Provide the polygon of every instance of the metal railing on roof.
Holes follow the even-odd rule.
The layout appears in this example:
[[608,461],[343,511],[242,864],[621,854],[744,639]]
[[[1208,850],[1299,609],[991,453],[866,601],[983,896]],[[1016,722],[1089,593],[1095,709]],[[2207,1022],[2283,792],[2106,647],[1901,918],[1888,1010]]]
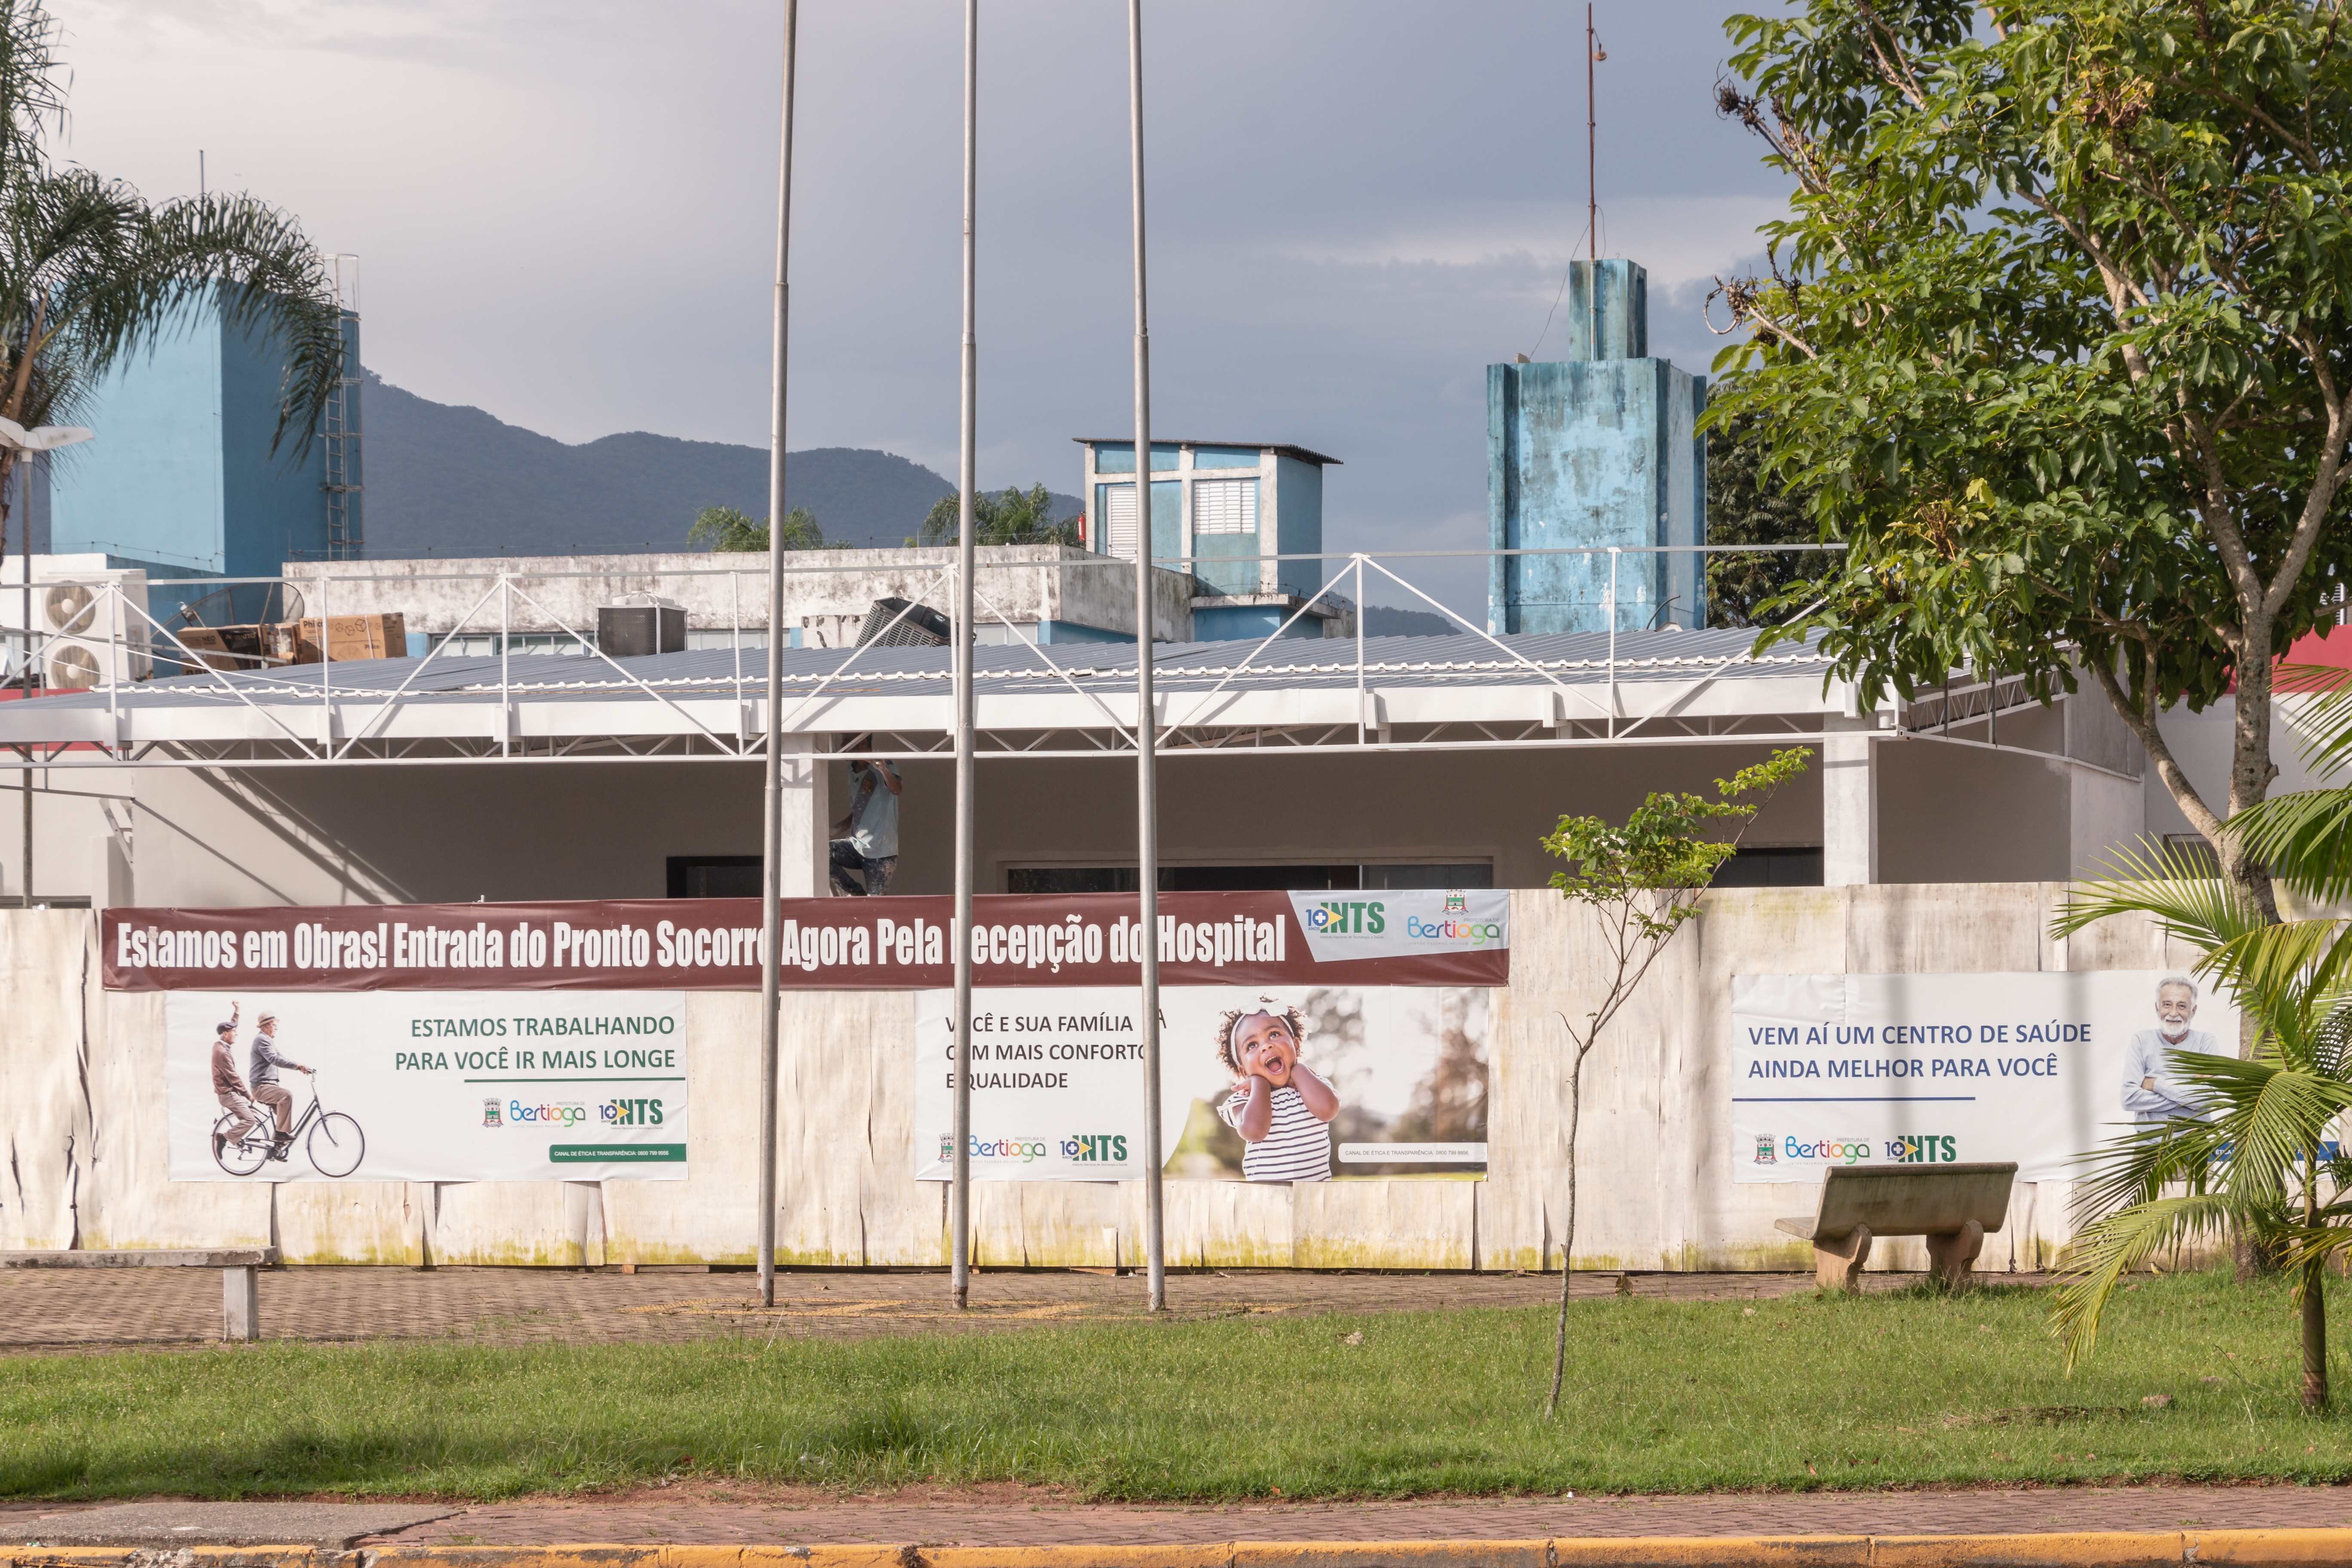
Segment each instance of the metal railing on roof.
[[[140,687],[125,678],[125,648],[100,660],[104,677],[85,694],[105,697],[110,725],[105,764],[229,766],[537,760],[748,760],[760,754],[763,724],[751,721],[758,683],[741,655],[763,646],[770,628],[745,626],[740,578],[764,576],[764,566],[684,567],[657,576],[729,578],[727,626],[703,626],[708,652],[731,650],[730,668],[690,677],[613,658],[565,611],[548,605],[551,584],[627,577],[641,591],[647,574],[613,571],[385,574],[321,568],[288,578],[161,579],[173,587],[299,586],[317,607],[322,660],[306,680],[280,664],[225,669],[254,659],[191,646],[176,627],[109,581],[88,584],[110,601],[114,626],[141,622],[148,652],[188,673],[169,679],[174,693],[215,696],[250,710],[265,741],[244,737],[245,757],[191,742],[125,742],[121,706]],[[1660,673],[1656,653],[1620,658],[1619,572],[1625,555],[1759,553],[1824,547],[1711,545],[1294,553],[1228,560],[1339,563],[1340,568],[1235,660],[1152,666],[1166,689],[1152,717],[1158,743],[1172,752],[1405,751],[1540,746],[1781,742],[1814,737],[1819,725],[1685,727],[1670,734],[1656,727],[1694,693],[1742,665],[1822,666],[1802,651],[1758,658],[1751,647],[1697,659],[1678,691],[1642,714],[1622,711],[1620,676]],[[1382,562],[1575,554],[1611,558],[1606,653],[1599,659],[1534,657],[1412,584]],[[369,584],[479,583],[484,588],[390,688],[352,669],[341,684],[325,655],[338,595]],[[1109,661],[1022,637],[1022,623],[975,586],[980,622],[1024,643],[1035,665],[983,671],[982,679],[1066,688],[1096,722],[1052,731],[1066,741],[1003,738],[982,755],[1034,757],[1133,753],[1139,717],[1107,701],[1134,675],[1132,657]],[[1386,717],[1382,680],[1499,675],[1551,689],[1550,712],[1525,725],[1439,725],[1400,739]],[[1376,580],[1456,625],[1482,657],[1430,661],[1374,655],[1359,609],[1351,637],[1301,639],[1286,635],[1349,586],[1359,607]],[[517,702],[602,689],[656,705],[670,723],[648,746],[644,734],[518,747]],[[1235,717],[1230,694],[1238,681],[1349,678],[1355,688],[1352,723],[1269,726]],[[405,706],[493,695],[500,716],[494,743],[427,755],[378,745]],[[853,673],[859,683],[940,682],[939,671],[877,668],[869,643],[842,648],[839,661],[794,680],[788,730]],[[1108,556],[982,560],[976,574],[1132,568]],[[515,669],[519,634],[571,655],[597,674]],[[454,686],[422,682],[429,672],[461,668],[468,637],[488,638],[498,668]],[[918,598],[953,585],[952,552],[941,549],[897,564],[925,581]],[[795,575],[875,574],[874,563],[814,561],[783,568]],[[719,692],[730,698],[736,722],[714,723],[696,706]],[[556,628],[515,631],[519,607]],[[1333,644],[1334,658],[1303,659],[1303,645]],[[870,755],[929,756],[922,745]],[[51,742],[17,742],[27,760]],[[315,702],[315,725],[300,717]]]

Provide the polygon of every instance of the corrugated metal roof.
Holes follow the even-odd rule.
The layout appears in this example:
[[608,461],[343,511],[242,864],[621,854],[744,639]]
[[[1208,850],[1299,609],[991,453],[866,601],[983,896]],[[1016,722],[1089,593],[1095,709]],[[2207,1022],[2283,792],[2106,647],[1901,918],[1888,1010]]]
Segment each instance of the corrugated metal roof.
[[[239,704],[239,696],[265,706],[390,696],[405,686],[407,698],[467,699],[500,690],[499,658],[444,656],[428,660],[393,659],[161,679],[117,689],[51,694],[34,700],[41,709],[140,710]],[[1381,689],[1605,684],[1611,678],[1609,636],[1581,633],[1498,637],[1515,659],[1477,636],[1370,637],[1362,644],[1364,682]],[[517,653],[505,661],[508,690],[533,700],[652,700],[636,682],[667,696],[725,694],[738,689],[754,696],[763,688],[765,651],[750,647],[698,650],[624,659]],[[1244,667],[1257,644],[1241,641],[1154,646],[1155,682],[1162,691],[1248,693],[1354,687],[1358,645],[1353,638],[1276,640]],[[1619,633],[1614,678],[1620,686],[1826,676],[1830,662],[1811,645],[1780,644],[1760,658],[1743,658],[1756,634],[1743,630]],[[867,647],[838,676],[848,649],[787,648],[782,657],[785,691],[802,697],[823,684],[828,694],[944,695],[950,688],[949,648]],[[1121,644],[1000,644],[974,649],[975,676],[982,690],[1068,689],[1065,678],[1087,690],[1131,692],[1136,679],[1134,648]]]

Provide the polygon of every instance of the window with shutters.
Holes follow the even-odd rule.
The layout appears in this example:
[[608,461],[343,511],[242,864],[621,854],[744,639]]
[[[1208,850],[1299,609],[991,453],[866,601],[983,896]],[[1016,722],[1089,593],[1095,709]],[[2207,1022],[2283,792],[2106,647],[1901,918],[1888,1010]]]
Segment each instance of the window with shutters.
[[1117,558],[1134,560],[1136,552],[1136,488],[1133,484],[1105,486],[1108,553]]
[[1193,532],[1196,537],[1213,534],[1254,534],[1257,531],[1258,482],[1256,478],[1195,481],[1193,488]]

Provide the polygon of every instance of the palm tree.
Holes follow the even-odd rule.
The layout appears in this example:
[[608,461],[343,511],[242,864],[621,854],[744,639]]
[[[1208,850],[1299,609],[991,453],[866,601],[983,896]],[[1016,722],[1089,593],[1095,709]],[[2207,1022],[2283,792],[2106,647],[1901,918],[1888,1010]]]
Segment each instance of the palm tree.
[[[714,552],[765,552],[771,547],[767,520],[755,520],[747,513],[730,505],[705,507],[696,517],[688,535],[688,548],[706,544]],[[787,512],[781,546],[784,551],[845,549],[847,545],[829,543],[811,510],[798,506]]]
[[[2073,893],[2053,929],[2070,934],[2112,914],[2141,912],[2203,952],[2197,972],[2234,993],[2254,1035],[2244,1058],[2175,1051],[2174,1068],[2195,1090],[2206,1114],[2134,1130],[2100,1150],[2076,1203],[2089,1222],[2070,1247],[2055,1316],[2071,1366],[2093,1352],[2105,1307],[2125,1272],[2183,1241],[2236,1232],[2271,1243],[2297,1279],[2303,1403],[2315,1411],[2329,1404],[2324,1282],[2329,1258],[2352,1252],[2352,1167],[2330,1131],[2352,1102],[2352,925],[2339,919],[2305,916],[2273,924],[2244,891],[2179,849],[2118,856],[2110,876]],[[2352,891],[2352,786],[2277,795],[2234,818],[2231,826],[2284,889],[2312,907],[2334,906]],[[2320,737],[2308,754],[2330,772],[2352,760],[2352,676],[2335,670],[2283,670],[2282,680],[2316,693]]]
[[[209,299],[230,326],[279,342],[287,365],[272,451],[292,440],[294,456],[306,451],[346,365],[341,310],[323,259],[294,218],[247,195],[207,195],[152,205],[128,184],[48,161],[45,133],[65,115],[57,24],[38,0],[0,0],[0,415],[27,427],[69,421],[104,374],[178,328],[187,309]],[[5,550],[8,504],[17,452],[0,448],[0,551]]]

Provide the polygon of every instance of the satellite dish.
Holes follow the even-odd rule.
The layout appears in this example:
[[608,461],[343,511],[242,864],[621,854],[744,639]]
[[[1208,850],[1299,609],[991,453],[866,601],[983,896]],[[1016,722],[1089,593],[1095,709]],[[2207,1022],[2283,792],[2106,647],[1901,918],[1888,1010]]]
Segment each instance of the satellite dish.
[[194,600],[182,602],[173,614],[183,626],[213,627],[277,624],[301,619],[306,610],[301,591],[282,583],[261,584],[244,584],[221,588]]

